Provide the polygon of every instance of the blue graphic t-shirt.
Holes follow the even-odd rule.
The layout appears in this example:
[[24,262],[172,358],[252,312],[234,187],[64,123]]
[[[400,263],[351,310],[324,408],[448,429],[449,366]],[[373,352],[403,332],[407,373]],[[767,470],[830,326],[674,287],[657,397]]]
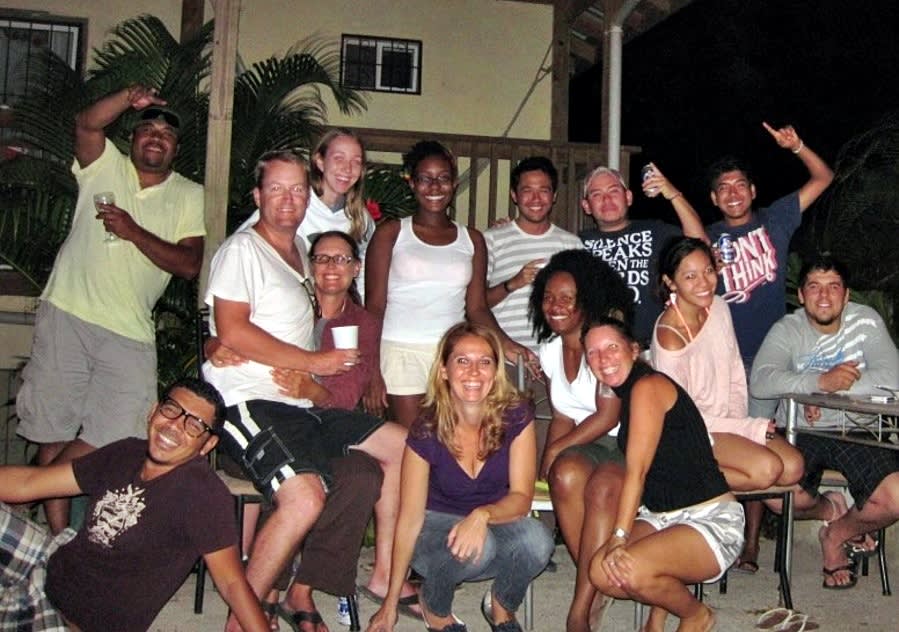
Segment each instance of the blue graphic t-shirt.
[[662,304],[658,296],[658,257],[667,242],[681,235],[681,231],[674,226],[658,220],[632,220],[625,229],[605,232],[594,229],[582,231],[579,235],[586,249],[602,260],[619,273],[634,296],[634,333],[638,341],[647,348],[655,321],[662,310]]
[[754,212],[749,223],[736,227],[729,227],[722,220],[707,227],[708,236],[714,244],[722,233],[730,233],[736,252],[736,259],[719,271],[718,292],[730,306],[735,332],[745,366],[749,367],[771,326],[786,314],[786,296],[785,279],[790,239],[801,223],[798,190],[775,201],[770,207]]

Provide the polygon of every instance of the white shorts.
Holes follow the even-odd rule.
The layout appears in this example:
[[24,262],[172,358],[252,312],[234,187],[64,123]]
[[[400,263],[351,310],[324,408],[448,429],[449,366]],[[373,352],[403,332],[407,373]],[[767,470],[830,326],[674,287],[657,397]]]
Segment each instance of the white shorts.
[[744,513],[742,505],[736,501],[703,503],[667,512],[655,513],[643,506],[639,508],[636,519],[646,522],[658,531],[677,525],[689,526],[700,533],[713,553],[719,565],[719,574],[704,581],[708,584],[719,579],[733,564],[742,551],[744,540]]
[[428,376],[435,359],[437,343],[406,343],[387,340],[381,340],[380,363],[382,375],[385,382],[387,393],[391,395],[417,395],[426,393]]

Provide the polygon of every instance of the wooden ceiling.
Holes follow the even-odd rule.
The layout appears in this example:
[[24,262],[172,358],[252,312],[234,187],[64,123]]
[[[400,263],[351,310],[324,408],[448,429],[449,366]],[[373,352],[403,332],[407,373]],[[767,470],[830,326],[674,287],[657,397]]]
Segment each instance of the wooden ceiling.
[[[513,0],[515,1],[549,5],[553,5],[556,11],[561,13],[569,27],[569,46],[571,58],[569,66],[569,70],[572,75],[587,69],[600,61],[602,56],[603,36],[605,29],[606,15],[613,15],[623,0]],[[641,0],[624,23],[624,42],[626,43],[652,28],[679,10],[690,4],[694,0]]]

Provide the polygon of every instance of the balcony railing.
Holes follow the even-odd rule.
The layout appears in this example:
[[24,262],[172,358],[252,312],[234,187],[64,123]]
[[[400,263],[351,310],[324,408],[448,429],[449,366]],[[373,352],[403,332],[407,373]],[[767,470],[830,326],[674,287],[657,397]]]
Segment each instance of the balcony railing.
[[[606,163],[607,151],[603,145],[583,143],[563,143],[529,139],[507,138],[361,128],[353,128],[365,143],[370,161],[399,165],[403,153],[419,140],[430,139],[440,141],[456,155],[461,179],[452,216],[459,222],[481,229],[491,225],[497,218],[515,217],[515,209],[509,196],[509,176],[512,166],[525,157],[540,155],[550,158],[558,169],[560,178],[553,218],[554,222],[573,233],[583,228],[585,216],[580,207],[581,190],[584,178],[595,166]],[[622,147],[621,171],[627,177],[631,155],[641,151],[636,147]]]

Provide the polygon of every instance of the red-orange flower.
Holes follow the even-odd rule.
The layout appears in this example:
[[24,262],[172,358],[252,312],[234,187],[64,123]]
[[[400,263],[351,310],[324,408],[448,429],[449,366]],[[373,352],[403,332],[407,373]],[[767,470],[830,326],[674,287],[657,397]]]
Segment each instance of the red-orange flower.
[[375,221],[381,219],[382,215],[379,203],[375,200],[371,199],[367,199],[365,204],[367,209],[369,213]]

